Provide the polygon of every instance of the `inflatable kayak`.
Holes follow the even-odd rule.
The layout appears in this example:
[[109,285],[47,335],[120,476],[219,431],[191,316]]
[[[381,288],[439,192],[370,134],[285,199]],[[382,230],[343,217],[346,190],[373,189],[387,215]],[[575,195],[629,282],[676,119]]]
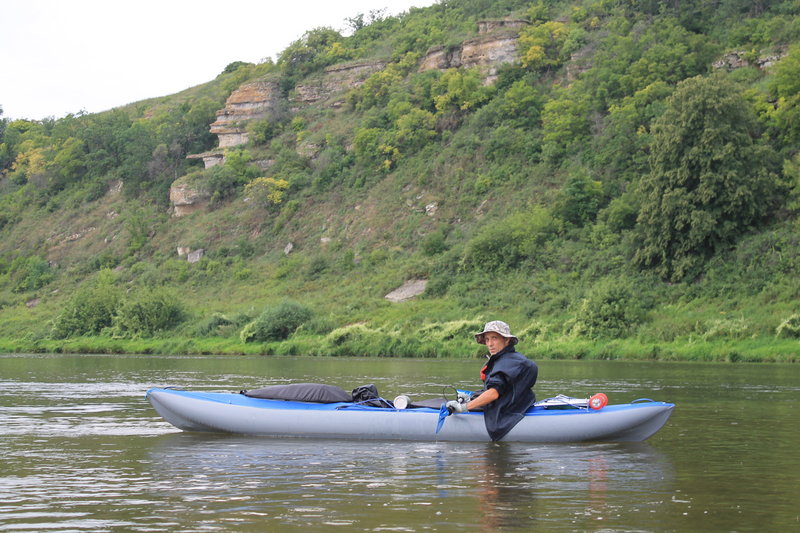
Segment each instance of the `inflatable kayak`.
[[[481,412],[470,412],[446,416],[446,410],[427,407],[401,409],[393,407],[375,407],[354,402],[319,403],[255,398],[242,394],[213,392],[195,392],[165,388],[154,388],[147,391],[146,397],[158,413],[169,423],[184,431],[211,432],[278,437],[292,437],[434,441],[490,441]],[[579,402],[551,400],[540,402],[529,409],[524,418],[501,440],[506,441],[547,443],[591,441],[624,442],[645,440],[661,429],[672,413],[675,404],[646,400],[638,400],[630,404],[604,405],[599,408],[591,408]]]

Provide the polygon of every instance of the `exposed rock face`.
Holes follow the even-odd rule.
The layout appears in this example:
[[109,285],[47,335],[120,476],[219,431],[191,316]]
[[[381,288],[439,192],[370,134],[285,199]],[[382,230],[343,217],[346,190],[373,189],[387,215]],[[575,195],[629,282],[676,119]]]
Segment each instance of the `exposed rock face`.
[[393,302],[401,302],[415,297],[423,293],[427,285],[427,280],[421,279],[413,280],[406,281],[403,285],[385,296],[386,299]]
[[225,160],[224,153],[217,151],[211,151],[198,154],[193,154],[185,156],[188,159],[202,159],[204,163],[204,168],[208,169],[219,164],[223,164]]
[[200,261],[204,255],[205,251],[204,249],[199,249],[189,252],[187,255],[187,261],[190,263],[196,263]]
[[740,50],[728,52],[723,57],[712,64],[713,68],[720,69],[733,70],[750,66],[753,66],[759,69],[765,69],[770,67],[786,55],[786,50],[782,49],[775,53],[757,57],[751,61],[748,57],[749,53],[745,51]]
[[278,83],[262,80],[244,84],[234,91],[227,100],[224,108],[216,113],[216,121],[211,124],[210,132],[217,135],[219,139],[219,147],[223,148],[241,145],[247,143],[247,135],[244,125],[249,121],[266,118],[276,113],[280,105],[281,97]]
[[590,45],[578,50],[570,55],[570,60],[566,63],[564,67],[567,81],[570,82],[577,80],[580,75],[592,68],[593,64],[592,61],[595,51],[594,46]]
[[490,84],[496,80],[497,69],[501,64],[513,63],[518,60],[517,43],[520,29],[529,24],[526,20],[507,20],[483,21],[478,22],[479,33],[477,37],[467,40],[455,47],[436,46],[430,49],[422,61],[418,71],[437,70],[445,70],[451,68],[466,67],[479,67],[485,75],[485,83]]
[[529,21],[521,19],[499,19],[497,20],[482,20],[477,22],[479,35],[484,35],[500,29],[509,29],[514,30],[518,33],[523,27],[530,25]]
[[[206,169],[225,162],[225,149],[247,143],[246,126],[248,122],[278,116],[285,108],[286,102],[281,95],[279,84],[273,81],[260,80],[244,84],[231,93],[224,108],[216,112],[216,121],[210,125],[210,132],[218,136],[218,148],[209,152],[189,155],[188,159],[202,159]],[[443,70],[456,67],[480,67],[486,77],[486,83],[492,83],[496,77],[497,68],[503,64],[517,61],[517,40],[520,29],[530,23],[523,20],[504,19],[478,22],[479,35],[462,43],[456,47],[437,47],[430,50],[420,66],[420,71],[435,69]],[[322,102],[333,107],[341,105],[341,95],[359,86],[372,74],[384,68],[388,62],[381,60],[334,65],[327,68],[319,75],[295,87],[290,102],[297,107]],[[170,200],[174,207],[174,216],[179,217],[199,210],[209,202],[209,195],[200,189],[178,179],[170,189]],[[321,147],[306,142],[298,147],[298,152],[305,157],[313,158]],[[258,162],[260,168],[266,170],[272,165],[272,161]],[[426,206],[426,212],[432,216],[436,211],[436,205]]]
[[[317,79],[312,81],[308,80],[303,84],[296,86],[291,98],[292,103],[296,105],[309,105],[323,100],[360,86],[369,75],[385,67],[386,61],[371,61],[369,62],[351,63],[335,65],[326,68],[323,75]],[[337,106],[340,102],[332,102],[333,107]]]
[[174,216],[179,217],[192,213],[200,209],[208,203],[209,197],[206,193],[178,180],[171,185],[169,196],[174,208]]

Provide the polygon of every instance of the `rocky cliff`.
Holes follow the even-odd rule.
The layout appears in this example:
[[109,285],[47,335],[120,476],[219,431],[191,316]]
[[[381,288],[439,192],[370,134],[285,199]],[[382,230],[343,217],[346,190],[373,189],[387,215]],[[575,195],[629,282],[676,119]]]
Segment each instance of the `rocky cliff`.
[[523,20],[503,20],[478,21],[478,36],[467,40],[454,47],[437,46],[428,50],[419,67],[419,71],[434,70],[442,70],[462,67],[467,68],[478,67],[484,74],[486,84],[495,82],[498,66],[518,61],[517,44],[520,30],[530,23]]
[[247,143],[247,134],[245,128],[246,122],[267,118],[278,112],[281,102],[280,88],[277,82],[260,80],[258,81],[244,84],[231,93],[224,108],[216,113],[216,121],[210,125],[210,133],[218,135],[220,148],[236,146]]
[[[203,159],[206,168],[223,163],[225,149],[246,144],[247,140],[246,126],[251,121],[278,116],[288,104],[294,112],[304,106],[317,104],[333,107],[341,106],[346,92],[361,85],[370,75],[383,69],[388,63],[384,60],[377,60],[343,63],[328,67],[322,72],[299,83],[286,101],[277,82],[264,80],[246,83],[231,93],[223,109],[217,111],[215,122],[210,125],[210,132],[218,136],[218,148],[208,152],[187,156],[193,159]],[[523,20],[504,19],[478,21],[478,36],[453,47],[438,46],[430,49],[420,63],[419,71],[438,69],[478,67],[484,74],[486,84],[492,83],[496,77],[497,69],[500,65],[517,62],[517,43],[519,31],[529,23]],[[171,186],[170,195],[175,217],[191,213],[207,204],[209,197],[194,185],[179,179]],[[297,150],[305,157],[311,157],[318,150],[316,146],[300,143]]]
[[[347,91],[360,86],[369,75],[382,69],[386,66],[387,62],[382,60],[333,65],[325,69],[323,74],[315,79],[307,80],[296,86],[290,98],[292,103],[296,106],[313,104],[333,97],[342,95]],[[341,100],[337,99],[329,104],[335,107],[341,104]]]
[[208,204],[209,199],[209,195],[199,187],[186,182],[183,178],[179,178],[170,186],[169,197],[174,209],[173,214],[178,217],[193,213]]
[[717,69],[733,70],[752,66],[761,70],[769,68],[787,54],[787,47],[778,47],[778,50],[767,53],[755,54],[751,52],[740,50],[731,51],[727,53],[720,59],[714,62],[712,66]]

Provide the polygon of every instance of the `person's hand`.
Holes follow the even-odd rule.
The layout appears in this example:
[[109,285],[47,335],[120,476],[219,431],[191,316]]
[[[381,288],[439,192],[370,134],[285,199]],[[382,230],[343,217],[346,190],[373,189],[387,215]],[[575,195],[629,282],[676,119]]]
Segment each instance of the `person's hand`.
[[465,403],[461,403],[455,400],[451,400],[446,403],[446,408],[450,414],[457,413],[462,413],[467,412],[467,408]]

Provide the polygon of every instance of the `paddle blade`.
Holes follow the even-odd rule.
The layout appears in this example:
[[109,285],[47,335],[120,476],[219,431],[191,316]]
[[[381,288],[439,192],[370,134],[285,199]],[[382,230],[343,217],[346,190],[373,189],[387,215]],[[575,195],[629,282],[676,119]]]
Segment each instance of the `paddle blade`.
[[445,403],[443,403],[440,409],[436,430],[436,434],[438,434],[443,425],[446,418],[450,414]]

